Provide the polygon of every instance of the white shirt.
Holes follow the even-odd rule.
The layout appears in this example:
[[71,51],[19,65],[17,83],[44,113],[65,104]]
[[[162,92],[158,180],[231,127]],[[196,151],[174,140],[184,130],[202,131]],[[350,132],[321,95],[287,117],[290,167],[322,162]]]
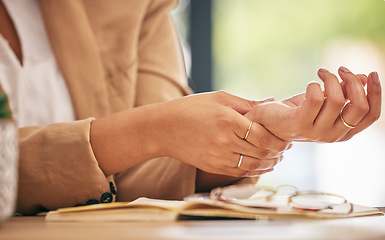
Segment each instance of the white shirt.
[[46,33],[38,4],[36,0],[2,0],[10,16],[13,21],[21,43],[23,62],[22,66],[7,42],[0,33],[0,82],[10,101],[10,106],[14,117],[18,123],[19,127],[35,125],[45,125],[56,122],[63,122],[76,120],[70,96],[64,80],[51,49]]

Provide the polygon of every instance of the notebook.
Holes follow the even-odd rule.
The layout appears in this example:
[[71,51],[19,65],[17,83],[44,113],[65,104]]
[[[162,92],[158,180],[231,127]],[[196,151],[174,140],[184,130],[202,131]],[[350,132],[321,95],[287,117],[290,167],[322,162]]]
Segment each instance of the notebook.
[[[324,219],[347,218],[369,216],[380,216],[384,214],[376,208],[363,206],[349,203],[340,204],[330,209],[325,209],[317,211],[302,210],[293,208],[285,204],[285,198],[278,198],[272,202],[251,207],[240,204],[210,199],[200,199],[181,201],[175,201],[144,198],[140,198],[131,202],[121,202],[107,203],[76,207],[64,208],[49,212],[46,216],[46,221],[150,221],[173,221],[195,219],[250,219],[283,218],[301,218]],[[348,211],[353,207],[351,212]]]

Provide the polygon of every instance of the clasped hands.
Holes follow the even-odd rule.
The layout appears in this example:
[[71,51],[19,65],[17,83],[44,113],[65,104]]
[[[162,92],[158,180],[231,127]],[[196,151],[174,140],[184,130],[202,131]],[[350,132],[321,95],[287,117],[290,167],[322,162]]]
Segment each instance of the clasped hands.
[[156,157],[168,156],[196,167],[206,173],[236,177],[257,176],[273,170],[274,166],[283,159],[283,153],[292,146],[292,141],[304,141],[333,142],[346,140],[368,127],[379,118],[381,109],[381,87],[377,73],[373,72],[367,77],[361,74],[355,75],[345,68],[341,67],[338,72],[342,82],[337,77],[326,70],[320,69],[318,74],[324,85],[324,90],[315,82],[308,84],[306,92],[281,101],[268,100],[262,101],[251,101],[231,95],[223,91],[192,95],[166,102],[152,104],[123,111],[92,121],[90,133],[90,141],[100,167],[106,175],[110,175]]
[[[292,146],[291,141],[304,141],[333,142],[347,140],[370,125],[379,118],[381,109],[381,87],[377,73],[373,72],[368,77],[351,73],[348,69],[341,67],[338,72],[342,82],[333,74],[324,69],[320,69],[318,74],[324,85],[324,92],[318,83],[313,82],[307,85],[306,93],[302,93],[282,101],[267,100],[258,102],[245,100],[224,92],[219,92],[193,95],[167,103],[172,109],[178,109],[178,112],[173,111],[162,114],[169,119],[162,119],[166,122],[173,121],[172,127],[165,123],[158,133],[163,136],[172,131],[172,137],[166,137],[161,148],[167,151],[164,154],[188,163],[206,172],[237,177],[257,176],[273,170],[274,166],[281,160],[283,152]],[[248,136],[245,141],[246,131]]]

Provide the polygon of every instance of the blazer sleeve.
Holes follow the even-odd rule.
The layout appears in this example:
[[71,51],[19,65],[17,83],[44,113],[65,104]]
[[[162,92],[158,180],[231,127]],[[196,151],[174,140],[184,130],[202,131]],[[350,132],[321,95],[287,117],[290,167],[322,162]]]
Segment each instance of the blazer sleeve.
[[[176,1],[162,0],[154,0],[149,5],[144,19],[139,37],[138,54],[137,92],[135,105],[140,106],[153,103],[168,101],[192,93],[192,90],[187,86],[186,74],[179,39],[170,12],[171,8],[176,4]],[[181,199],[185,196],[194,193],[195,189],[195,184],[196,168],[172,158],[164,157],[153,159],[120,173],[116,175],[115,180],[119,190],[118,201],[129,201],[141,196],[166,199]]]
[[139,37],[138,52],[138,75],[136,101],[136,106],[140,106],[146,104],[171,100],[192,93],[192,91],[188,86],[183,56],[178,34],[173,21],[170,11],[177,1],[163,0],[154,0],[149,5],[146,16],[145,16]]
[[90,124],[93,119],[89,119],[81,120],[68,123],[59,123],[53,124],[43,127],[27,127],[19,129],[19,178],[18,191],[17,212],[22,214],[29,215],[35,214],[42,211],[77,205],[82,205],[91,199],[95,204],[95,200],[100,201],[112,201],[112,199],[107,199],[107,197],[113,198],[110,185],[111,179],[106,177],[99,167],[92,150],[89,139]]

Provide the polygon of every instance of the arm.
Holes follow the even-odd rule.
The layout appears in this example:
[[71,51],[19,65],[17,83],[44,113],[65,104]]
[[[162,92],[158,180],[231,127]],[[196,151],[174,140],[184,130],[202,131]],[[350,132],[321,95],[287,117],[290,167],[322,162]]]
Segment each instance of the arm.
[[18,193],[17,212],[29,215],[42,211],[80,204],[84,204],[91,199],[96,199],[100,201],[102,195],[106,192],[111,192],[109,184],[111,179],[105,177],[104,173],[100,169],[92,151],[89,141],[89,131],[91,119],[88,119],[69,123],[62,123],[54,124],[43,127],[27,127],[19,129],[19,174]]
[[[364,75],[355,75],[345,68],[339,68],[339,74],[343,82],[339,83],[337,77],[326,70],[321,69],[318,73],[325,86],[325,90],[323,93],[318,83],[309,83],[305,94],[300,94],[280,102],[269,103],[261,104],[253,111],[247,114],[248,117],[260,123],[279,137],[288,141],[310,141],[331,142],[347,140],[370,125],[379,118],[381,109],[381,88],[377,73],[371,73],[367,79]],[[352,129],[345,126],[340,117],[340,112],[343,117],[344,121],[356,127]],[[367,95],[363,86],[367,81]]]
[[[148,8],[142,27],[139,41],[138,56],[139,60],[138,65],[138,75],[136,101],[135,105],[138,107],[156,103],[169,101],[191,93],[191,91],[187,86],[187,82],[180,45],[176,31],[169,12],[170,8],[170,2],[164,1],[153,1]],[[240,178],[222,175],[226,173],[222,173],[213,175],[207,171],[213,171],[202,166],[206,171],[188,166],[198,166],[192,161],[194,154],[189,161],[185,156],[191,154],[186,151],[177,155],[166,153],[174,158],[163,157],[154,159],[151,159],[159,155],[150,156],[151,160],[119,173],[116,178],[119,189],[131,189],[134,191],[120,192],[119,199],[128,200],[133,199],[140,195],[145,195],[155,197],[164,197],[181,198],[177,194],[183,195],[183,192],[173,191],[174,196],[168,193],[167,189],[173,186],[177,189],[189,189],[190,192],[194,187],[194,178],[196,178],[196,190],[207,189],[207,185],[216,186],[224,184],[229,184]],[[193,122],[195,116],[190,120],[181,118],[182,115],[186,114],[186,107],[181,106],[184,113],[176,107],[169,115],[171,120],[171,114],[178,113],[181,123],[184,121]],[[202,116],[206,110],[203,106],[202,110],[190,108],[190,112],[196,111],[198,117]],[[151,117],[152,113],[142,117],[146,119]],[[239,160],[239,154],[234,157],[233,161]],[[185,136],[193,137],[195,134],[192,132]],[[150,130],[154,134],[160,130],[157,129]],[[201,156],[195,156],[197,163]],[[185,128],[195,129],[186,124]],[[156,121],[152,121],[152,126],[156,126]],[[173,146],[174,149],[180,149],[180,146]],[[265,168],[264,163],[257,167]],[[174,159],[183,160],[183,164]],[[159,182],[163,182],[154,186],[154,182]],[[170,123],[171,125],[177,126],[178,123]],[[168,130],[176,133],[176,126],[174,130]],[[153,169],[163,169],[163,171],[158,171]],[[176,137],[169,136],[170,140]],[[154,109],[155,113],[160,109]],[[269,135],[267,131],[263,134]],[[211,131],[206,132],[209,135]],[[180,174],[171,174],[176,172]],[[167,136],[168,132],[163,135]],[[138,115],[138,119],[142,119]],[[249,160],[244,163],[251,162]],[[268,163],[275,162],[273,160]]]
[[[200,94],[181,98],[168,102],[148,105],[128,110],[102,118],[96,119],[91,126],[91,143],[100,166],[106,175],[113,174],[155,157],[169,156],[191,165],[212,173],[241,177],[246,175],[259,174],[259,169],[265,169],[271,164],[270,160],[277,162],[284,150],[288,147],[289,143],[277,138],[259,125],[254,125],[246,142],[243,138],[250,122],[243,114],[249,111],[260,103],[247,101],[224,92],[216,92],[214,93]],[[247,156],[243,168],[236,168],[240,153]]]

